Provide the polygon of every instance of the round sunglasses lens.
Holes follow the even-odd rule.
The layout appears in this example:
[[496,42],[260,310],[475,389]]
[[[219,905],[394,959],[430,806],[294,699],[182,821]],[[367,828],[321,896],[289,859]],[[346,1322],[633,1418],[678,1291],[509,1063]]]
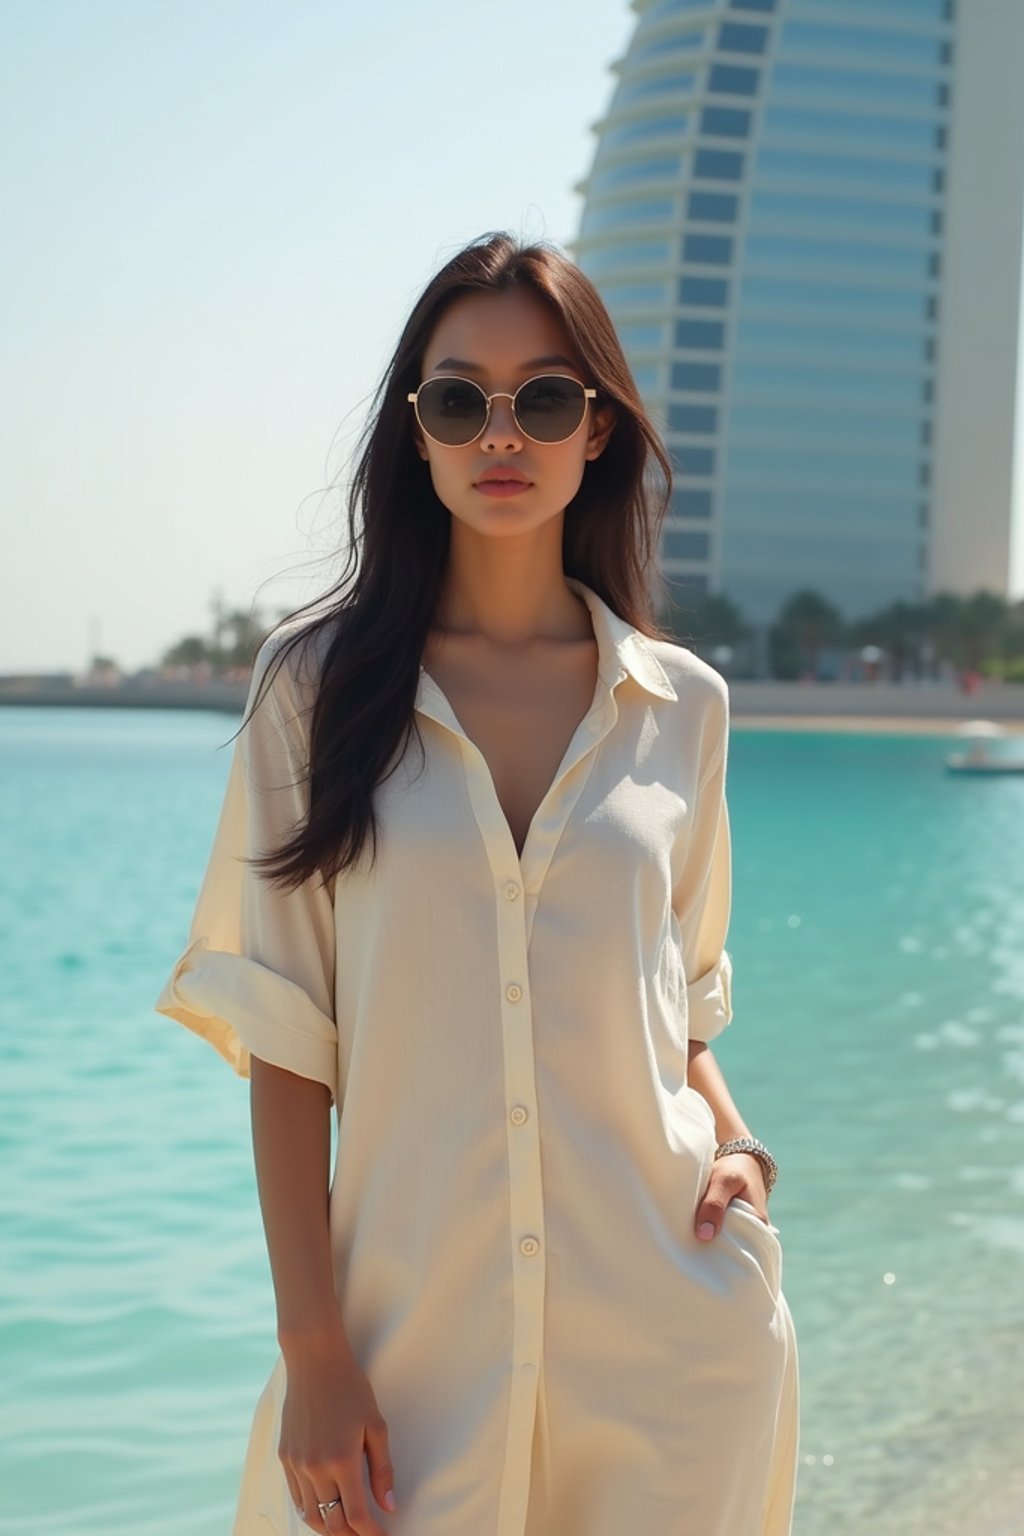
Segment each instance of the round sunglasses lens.
[[571,437],[581,425],[586,405],[584,386],[572,378],[552,375],[538,377],[529,381],[520,388],[515,401],[516,414],[523,431],[536,441],[556,443]]
[[478,435],[485,422],[487,408],[485,395],[472,381],[456,379],[437,378],[423,383],[418,394],[418,411],[422,427],[429,435],[445,445],[456,446],[468,444]]

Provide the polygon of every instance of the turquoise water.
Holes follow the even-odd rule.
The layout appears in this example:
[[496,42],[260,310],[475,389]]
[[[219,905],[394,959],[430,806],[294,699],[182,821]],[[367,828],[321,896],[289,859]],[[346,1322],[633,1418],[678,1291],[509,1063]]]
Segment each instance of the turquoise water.
[[[776,1152],[782,1171],[771,1205],[785,1245],[785,1288],[799,1329],[803,1384],[801,1482],[794,1536],[1020,1536],[1024,1503],[1024,780],[959,780],[942,773],[943,739],[741,731],[733,730],[730,793],[735,844],[735,1022],[715,1047],[744,1117]],[[0,1532],[62,1536],[227,1536],[251,1413],[276,1354],[272,1292],[251,1166],[247,1088],[207,1047],[151,1007],[182,942],[220,801],[234,720],[200,713],[0,710],[0,1361]]]

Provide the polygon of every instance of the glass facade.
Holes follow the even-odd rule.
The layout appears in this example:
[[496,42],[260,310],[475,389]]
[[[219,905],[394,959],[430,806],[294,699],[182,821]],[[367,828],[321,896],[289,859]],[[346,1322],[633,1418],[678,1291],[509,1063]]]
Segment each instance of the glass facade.
[[942,267],[946,157],[956,16],[945,0],[639,0],[637,23],[597,139],[575,255],[604,295],[652,413],[664,430],[676,477],[662,548],[665,571],[693,591],[723,591],[757,624],[770,623],[791,593],[810,586],[852,616],[923,594]]

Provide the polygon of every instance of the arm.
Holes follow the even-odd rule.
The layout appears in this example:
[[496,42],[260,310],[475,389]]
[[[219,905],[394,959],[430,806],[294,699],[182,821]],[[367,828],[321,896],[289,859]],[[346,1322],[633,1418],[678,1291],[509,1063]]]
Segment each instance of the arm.
[[293,1502],[313,1531],[329,1530],[316,1507],[340,1495],[348,1527],[364,1536],[385,1536],[362,1495],[361,1463],[365,1453],[373,1493],[381,1507],[395,1508],[387,1428],[368,1379],[357,1362],[345,1331],[334,1288],[328,1216],[331,1094],[326,1085],[251,1057],[251,1123],[257,1182],[277,1305],[278,1337],[287,1377],[278,1453]]
[[276,1300],[279,1343],[284,1355],[335,1343],[348,1347],[333,1284],[328,1217],[330,1134],[330,1094],[325,1085],[252,1057],[250,1103],[254,1164]]
[[[730,917],[732,890],[731,832],[726,793],[729,716],[727,691],[716,690],[718,706],[707,722],[708,758],[700,779],[684,860],[674,892],[673,907],[680,929],[687,989],[688,1051],[688,1083],[711,1105],[718,1143],[751,1133],[734,1102],[708,1042],[728,1026],[732,1018],[732,964],[725,946]],[[708,1242],[720,1231],[725,1207],[738,1195],[748,1200],[767,1222],[767,1199],[761,1163],[751,1153],[729,1154],[713,1162],[709,1183],[695,1216],[696,1235]]]
[[715,1117],[716,1135],[719,1144],[735,1137],[753,1135],[740,1114],[732,1098],[723,1074],[706,1041],[691,1040],[688,1047],[689,1055],[688,1081],[710,1104]]

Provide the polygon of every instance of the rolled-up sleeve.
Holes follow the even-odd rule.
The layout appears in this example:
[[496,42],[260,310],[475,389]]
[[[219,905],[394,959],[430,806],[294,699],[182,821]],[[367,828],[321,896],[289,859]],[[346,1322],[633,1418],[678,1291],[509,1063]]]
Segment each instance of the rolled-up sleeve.
[[[235,743],[226,792],[185,948],[156,1002],[156,1011],[177,1021],[208,1041],[241,1077],[249,1077],[251,1055],[326,1085],[334,1102],[338,1092],[337,1030],[334,1015],[335,928],[332,895],[317,875],[291,891],[275,886],[246,860],[279,847],[301,823],[306,813],[309,701],[296,684],[288,657],[274,672],[271,683]],[[268,645],[257,660],[249,697],[250,707],[274,652]]]
[[730,917],[732,884],[730,822],[726,794],[726,779],[728,748],[728,703],[724,688],[720,697],[723,706],[710,729],[711,742],[708,762],[700,778],[682,869],[674,889],[673,908],[679,925],[685,976],[689,1039],[708,1041],[723,1031],[732,1019],[732,960],[725,947]]

